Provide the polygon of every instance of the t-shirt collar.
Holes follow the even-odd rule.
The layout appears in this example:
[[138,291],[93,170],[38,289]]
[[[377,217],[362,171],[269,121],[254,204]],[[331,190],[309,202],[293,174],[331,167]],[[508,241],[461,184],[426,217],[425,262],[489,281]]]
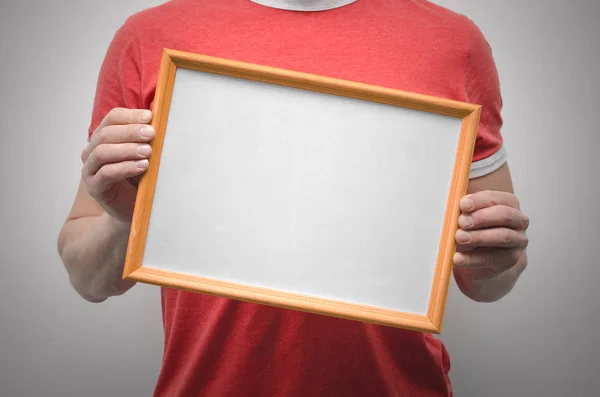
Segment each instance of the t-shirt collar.
[[358,0],[251,0],[252,2],[269,7],[293,11],[321,11],[333,9],[341,7],[357,1]]

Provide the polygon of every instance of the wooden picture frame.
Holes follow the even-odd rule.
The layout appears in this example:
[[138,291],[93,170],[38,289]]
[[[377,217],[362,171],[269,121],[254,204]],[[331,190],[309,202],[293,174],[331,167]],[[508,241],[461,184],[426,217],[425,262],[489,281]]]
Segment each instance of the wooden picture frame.
[[[481,109],[478,105],[321,76],[167,49],[163,51],[154,103],[152,124],[156,131],[149,167],[139,182],[123,277],[138,282],[381,325],[440,334],[451,273],[459,211],[459,201],[466,192]],[[297,197],[288,192],[296,192],[299,204],[306,220],[304,225],[268,229],[266,225],[287,225],[291,220],[281,215],[288,207],[272,197]],[[305,132],[285,135],[296,144],[284,143],[275,130],[285,120]],[[313,171],[327,163],[329,175],[304,169],[286,180],[283,169],[311,166]],[[285,235],[299,230],[299,250],[292,257]],[[234,126],[225,133],[230,123],[246,123],[266,130],[250,133]],[[300,105],[309,107],[317,101],[330,101],[315,105],[309,118],[297,112]],[[277,151],[267,151],[269,144],[296,154],[295,161]],[[338,195],[351,204],[334,207],[328,197]],[[319,126],[348,119],[348,124],[325,128],[314,135]],[[349,144],[339,138],[343,128],[353,134]],[[329,137],[328,146],[308,137]],[[228,177],[210,179],[222,170],[227,168]],[[247,196],[233,195],[242,183]],[[205,124],[192,131],[190,119]],[[255,146],[235,143],[250,138]],[[315,199],[319,189],[331,193]],[[272,115],[265,107],[275,108],[279,116]],[[389,120],[388,124],[373,124],[373,120]],[[251,211],[238,203],[245,198]],[[197,116],[191,114],[202,106],[206,108]],[[195,156],[189,147],[205,151]],[[352,129],[358,123],[373,127]],[[245,164],[236,163],[234,155],[241,157]],[[421,304],[410,303],[418,294]],[[228,222],[229,232],[218,224]],[[267,172],[272,183],[264,183]],[[380,258],[372,261],[351,258]],[[267,169],[266,160],[276,165]],[[401,224],[405,218],[414,224]]]

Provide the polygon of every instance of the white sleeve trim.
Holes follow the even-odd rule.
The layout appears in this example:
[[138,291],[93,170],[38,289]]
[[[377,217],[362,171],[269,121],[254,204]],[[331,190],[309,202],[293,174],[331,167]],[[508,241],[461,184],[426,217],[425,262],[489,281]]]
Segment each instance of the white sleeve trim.
[[470,178],[475,178],[479,177],[484,176],[491,173],[501,167],[507,160],[507,152],[503,144],[495,153],[488,157],[478,161],[472,162],[471,167],[470,174]]

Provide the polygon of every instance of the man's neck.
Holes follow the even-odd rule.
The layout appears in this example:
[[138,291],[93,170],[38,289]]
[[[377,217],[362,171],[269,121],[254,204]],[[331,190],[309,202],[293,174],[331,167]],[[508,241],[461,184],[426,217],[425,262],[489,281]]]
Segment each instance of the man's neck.
[[250,0],[256,3],[265,6],[281,9],[295,11],[322,11],[342,7],[358,0]]

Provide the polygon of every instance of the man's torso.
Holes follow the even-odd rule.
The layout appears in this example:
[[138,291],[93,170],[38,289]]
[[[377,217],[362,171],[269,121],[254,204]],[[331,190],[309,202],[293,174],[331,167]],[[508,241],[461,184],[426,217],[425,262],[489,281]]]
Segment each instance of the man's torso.
[[[469,32],[467,19],[424,1],[395,0],[359,0],[344,6],[321,12],[300,12],[277,9],[246,0],[176,0],[138,14],[129,19],[125,29],[131,42],[123,46],[134,61],[123,62],[122,68],[135,68],[126,72],[140,77],[139,85],[122,84],[128,107],[151,108],[155,89],[162,48],[169,48],[316,74],[460,100],[465,100],[464,83],[465,54],[468,50]],[[269,307],[163,288],[162,298],[165,339],[164,361],[154,396],[270,396],[329,396],[450,396],[448,357],[442,343],[431,335]]]

